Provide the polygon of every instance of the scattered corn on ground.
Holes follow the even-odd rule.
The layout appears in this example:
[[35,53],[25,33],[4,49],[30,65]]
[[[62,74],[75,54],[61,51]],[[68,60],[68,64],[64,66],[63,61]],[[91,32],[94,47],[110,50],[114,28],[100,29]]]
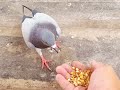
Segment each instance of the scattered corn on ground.
[[90,78],[92,71],[90,69],[86,70],[81,70],[75,67],[72,67],[72,72],[70,74],[70,78],[68,78],[68,81],[73,84],[73,85],[77,87],[78,86],[88,87],[90,79]]

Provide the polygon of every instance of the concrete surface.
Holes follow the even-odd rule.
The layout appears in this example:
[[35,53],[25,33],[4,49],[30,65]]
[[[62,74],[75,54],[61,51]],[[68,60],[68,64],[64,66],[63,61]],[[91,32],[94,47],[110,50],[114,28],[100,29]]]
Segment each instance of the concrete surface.
[[[44,0],[46,1],[38,0],[0,0],[0,56],[0,78],[1,76],[0,82],[1,90],[12,89],[18,89],[22,90],[29,89],[34,90],[32,89],[48,90],[48,88],[51,90],[62,90],[59,86],[55,81],[55,74],[56,74],[55,70],[56,66],[57,66],[63,63],[68,63],[74,60],[78,60],[84,63],[88,63],[88,61],[95,60],[112,65],[120,78],[120,23],[120,4],[119,0],[105,0],[107,1],[99,0],[62,0],[64,1],[58,0]],[[58,22],[62,30],[62,35],[60,39],[60,42],[62,50],[59,54],[50,51],[49,49],[43,50],[44,55],[48,59],[54,60],[50,65],[53,71],[51,72],[45,69],[43,70],[41,69],[39,56],[34,50],[30,50],[25,44],[22,37],[20,26],[21,28],[22,8],[22,4],[32,8],[50,15]],[[26,11],[26,14],[30,15],[30,11]],[[34,60],[38,60],[37,63],[34,63]],[[26,81],[30,85],[26,86]]]

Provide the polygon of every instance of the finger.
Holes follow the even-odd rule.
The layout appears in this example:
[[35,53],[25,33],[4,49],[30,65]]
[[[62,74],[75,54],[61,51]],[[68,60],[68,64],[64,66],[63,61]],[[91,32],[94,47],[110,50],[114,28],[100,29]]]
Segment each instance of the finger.
[[104,64],[100,62],[96,62],[94,59],[92,62],[91,60],[91,65],[93,69],[99,68],[104,66]]
[[72,64],[73,67],[76,67],[82,70],[85,70],[86,69],[85,65],[81,63],[78,61],[73,61]]
[[63,64],[61,65],[68,73],[72,72],[72,67],[67,64]]
[[56,80],[63,89],[64,90],[74,90],[74,85],[72,84],[64,78],[61,74],[57,74],[56,76]]
[[70,78],[70,74],[61,66],[58,66],[56,69],[56,71],[57,73],[62,75],[63,76],[65,77],[63,78]]
[[74,89],[75,90],[86,90],[86,87],[79,86]]

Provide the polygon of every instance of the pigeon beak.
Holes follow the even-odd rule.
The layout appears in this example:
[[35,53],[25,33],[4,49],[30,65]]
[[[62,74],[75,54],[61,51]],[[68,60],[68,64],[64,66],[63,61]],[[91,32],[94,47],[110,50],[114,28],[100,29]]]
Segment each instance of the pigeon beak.
[[57,47],[55,43],[51,48],[58,53],[60,52],[60,48]]

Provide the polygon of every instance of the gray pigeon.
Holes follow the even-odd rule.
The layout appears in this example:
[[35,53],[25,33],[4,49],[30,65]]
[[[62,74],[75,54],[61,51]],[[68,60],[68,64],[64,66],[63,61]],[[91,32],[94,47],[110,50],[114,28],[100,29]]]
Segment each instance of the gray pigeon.
[[35,49],[40,56],[41,57],[42,65],[42,69],[45,65],[49,70],[51,70],[47,62],[48,62],[44,57],[42,53],[41,49],[50,48],[54,49],[57,53],[60,51],[60,48],[58,44],[57,43],[58,38],[60,37],[61,31],[61,30],[57,23],[53,18],[46,14],[38,12],[39,11],[33,10],[23,5],[23,14],[24,14],[24,8],[26,8],[31,11],[33,16],[31,17],[29,16],[23,15],[22,26],[22,34],[25,42],[28,47],[31,48]]

